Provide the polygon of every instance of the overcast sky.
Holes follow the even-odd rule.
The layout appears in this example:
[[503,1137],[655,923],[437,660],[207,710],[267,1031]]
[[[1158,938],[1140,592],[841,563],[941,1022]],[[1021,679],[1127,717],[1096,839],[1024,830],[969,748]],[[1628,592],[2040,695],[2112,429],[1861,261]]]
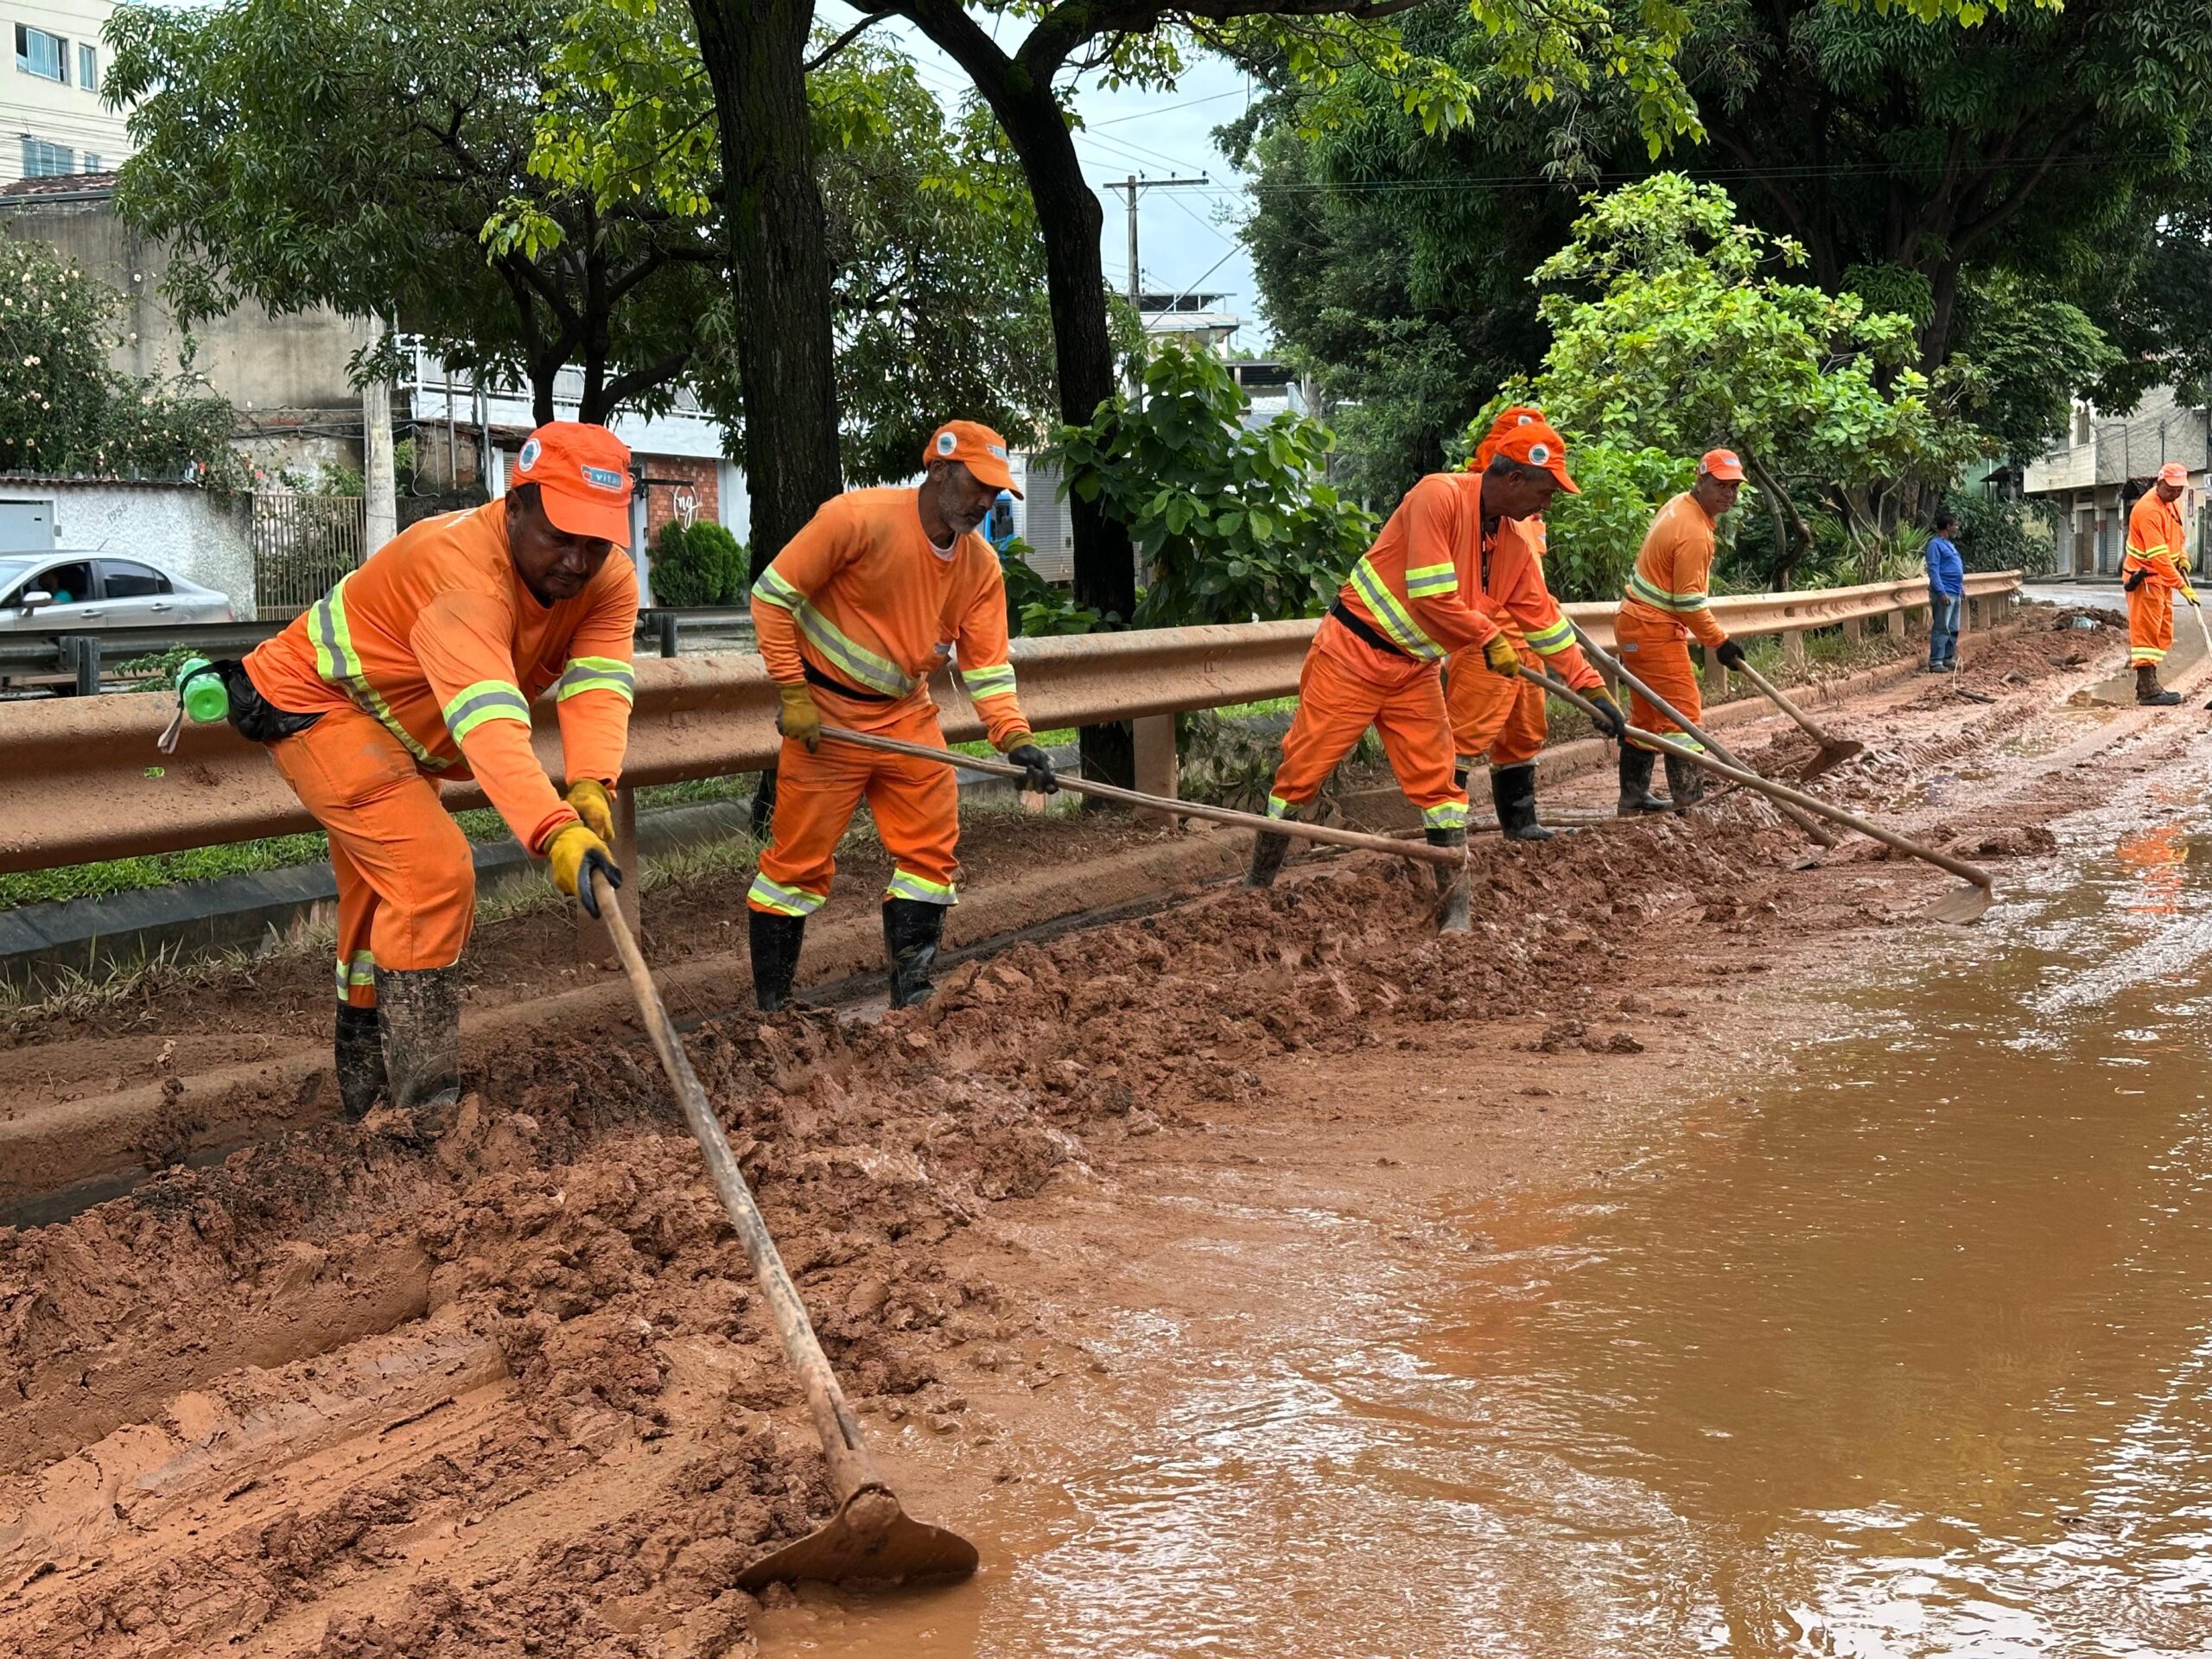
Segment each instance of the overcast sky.
[[[1136,174],[1158,178],[1208,176],[1205,188],[1141,191],[1139,204],[1140,258],[1143,286],[1148,290],[1218,292],[1227,295],[1224,307],[1249,319],[1235,343],[1256,349],[1266,345],[1249,261],[1236,239],[1234,224],[1249,208],[1240,178],[1214,145],[1212,130],[1243,112],[1249,94],[1245,78],[1216,58],[1203,57],[1173,93],[1109,92],[1086,84],[1079,88],[1075,103],[1087,126],[1075,135],[1077,145],[1094,188]],[[962,71],[909,26],[900,22],[879,25],[871,35],[895,40],[915,59],[921,79],[950,105],[969,89]],[[1123,191],[1100,189],[1105,216],[1101,251],[1106,280],[1117,291],[1127,287],[1127,219]],[[823,0],[817,16],[822,25],[842,31],[858,17],[836,0]],[[1013,40],[1026,24],[1009,17],[1001,24]]]

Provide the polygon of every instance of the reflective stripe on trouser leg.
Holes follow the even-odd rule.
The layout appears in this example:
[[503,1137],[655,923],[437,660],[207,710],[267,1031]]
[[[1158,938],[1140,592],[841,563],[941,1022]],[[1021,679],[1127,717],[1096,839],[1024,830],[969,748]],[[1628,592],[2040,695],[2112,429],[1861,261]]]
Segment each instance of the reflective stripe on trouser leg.
[[[349,963],[367,951],[378,969],[409,971],[449,966],[460,959],[474,924],[474,871],[469,843],[405,748],[380,722],[354,709],[333,710],[307,731],[270,746],[271,760],[305,806],[328,832],[339,889],[340,950]],[[373,1007],[374,990],[349,983],[349,1003]]]
[[[957,903],[958,791],[955,772],[940,763],[903,755],[883,755],[868,783],[866,795],[880,839],[893,861],[893,874],[883,895],[944,906]],[[932,705],[926,705],[901,721],[893,734],[933,747],[944,747]]]
[[848,745],[824,743],[812,754],[798,741],[785,740],[779,753],[776,799],[770,846],[763,851],[747,901],[749,908],[777,914],[804,916],[819,908],[830,893],[836,865],[835,853],[857,808],[874,759],[869,752]]
[[895,868],[883,895],[886,899],[901,898],[921,902],[949,906],[958,902],[955,884],[936,882],[902,868]]
[[758,873],[747,895],[749,908],[779,915],[800,918],[809,916],[826,902],[828,893],[784,886]]
[[2127,596],[2131,665],[2163,663],[2173,642],[2173,595],[2170,590],[2154,588],[2148,582]]
[[[1302,808],[1314,800],[1332,772],[1375,721],[1389,690],[1358,675],[1325,650],[1310,648],[1301,671],[1298,706],[1282,742],[1281,759],[1269,795],[1269,816],[1279,817]],[[1432,670],[1423,677],[1433,684],[1436,677]]]
[[1393,772],[1408,800],[1422,813],[1426,827],[1463,830],[1467,821],[1467,798],[1464,788],[1455,781],[1452,733],[1440,677],[1431,671],[1390,691],[1373,721]]
[[[1622,665],[1692,721],[1701,720],[1702,707],[1699,677],[1690,657],[1688,637],[1672,625],[1640,623],[1625,607],[1617,615],[1615,626],[1621,648]],[[1675,734],[1680,729],[1639,692],[1630,690],[1629,700],[1629,721],[1635,728],[1656,734]]]
[[372,1005],[375,980],[373,950],[362,949],[347,955],[340,955],[335,964],[335,992],[338,1001],[350,1003],[353,1001],[355,993],[365,989]]

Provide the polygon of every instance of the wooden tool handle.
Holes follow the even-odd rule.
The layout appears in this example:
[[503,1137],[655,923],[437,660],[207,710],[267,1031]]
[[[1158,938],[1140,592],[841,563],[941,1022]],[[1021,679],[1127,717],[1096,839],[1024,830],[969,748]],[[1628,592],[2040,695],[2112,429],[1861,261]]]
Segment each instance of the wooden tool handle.
[[[1923,860],[1972,882],[1987,892],[1993,892],[1993,877],[1979,867],[1914,842],[1818,798],[1781,785],[1659,735],[1630,728],[1629,739],[1637,747],[1683,760],[1754,791],[1845,826],[1903,853]],[[1553,676],[1535,672],[1528,676],[1595,720],[1595,706]]]
[[[1751,770],[1717,740],[1686,717],[1596,645],[1586,632],[1570,620],[1570,626],[1586,655],[1607,668],[1664,716],[1726,762],[1747,772]],[[1807,815],[1784,803],[1780,810],[1821,845],[1833,848],[1837,839]]]
[[651,1038],[745,1252],[788,1360],[797,1372],[841,1503],[865,1487],[880,1485],[861,1440],[861,1433],[810,1325],[805,1308],[745,1181],[724,1132],[681,1045],[626,918],[602,873],[589,875],[599,911],[613,940]]
[[1807,715],[1786,695],[1746,661],[1738,669],[1756,687],[1803,730],[1826,747],[1839,741]]
[[[1063,773],[1057,778],[1061,788],[1073,792],[1156,810],[1183,817],[1205,819],[1263,833],[1279,834],[1313,842],[1382,852],[1421,861],[1454,866],[1465,861],[1462,849],[1395,841],[1384,836],[1283,819],[1274,819],[1203,803],[1158,797]],[[950,765],[957,768],[1018,781],[1027,778],[1025,767],[874,734],[823,726],[823,738]]]

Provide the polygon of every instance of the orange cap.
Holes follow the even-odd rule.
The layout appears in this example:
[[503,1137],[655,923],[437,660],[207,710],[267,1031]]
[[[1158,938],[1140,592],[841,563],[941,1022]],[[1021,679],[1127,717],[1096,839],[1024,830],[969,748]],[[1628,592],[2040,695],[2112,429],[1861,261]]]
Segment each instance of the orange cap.
[[925,448],[925,463],[939,461],[960,461],[980,482],[1007,491],[1019,499],[1023,495],[1012,479],[1006,442],[998,433],[976,423],[952,420],[938,429]]
[[1470,461],[1470,470],[1479,471],[1486,467],[1497,452],[1499,440],[1508,432],[1521,425],[1545,421],[1542,411],[1535,405],[1516,404],[1507,408],[1496,417]]
[[1580,493],[1566,467],[1565,442],[1549,423],[1540,417],[1513,425],[1496,442],[1493,454],[1548,471],[1568,493]]
[[633,491],[629,448],[604,426],[571,422],[553,422],[537,429],[524,442],[509,486],[532,484],[539,486],[541,507],[554,527],[569,534],[607,541],[616,547],[627,548],[630,537],[630,508]]
[[2183,464],[2177,462],[2168,462],[2162,467],[2158,474],[2158,482],[2186,488],[2189,481],[2188,471]]
[[1700,459],[1699,472],[1724,481],[1742,481],[1745,476],[1744,467],[1738,456],[1731,449],[1715,448],[1707,451]]

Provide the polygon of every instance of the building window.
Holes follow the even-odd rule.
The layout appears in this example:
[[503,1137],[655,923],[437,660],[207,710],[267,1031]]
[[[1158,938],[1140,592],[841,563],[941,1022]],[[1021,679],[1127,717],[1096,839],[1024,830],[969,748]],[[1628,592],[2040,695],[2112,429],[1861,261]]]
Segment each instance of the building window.
[[57,176],[71,175],[76,170],[74,155],[70,148],[24,136],[22,140],[22,175],[27,178]]
[[16,61],[19,71],[67,85],[68,79],[67,63],[68,43],[66,39],[19,23],[16,28]]
[[77,49],[79,85],[85,91],[97,91],[99,84],[98,54],[96,48],[91,44],[79,43]]
[[2074,442],[2076,446],[2087,445],[2091,440],[2091,412],[2088,404],[2077,404],[2075,410]]
[[104,171],[103,156],[99,152],[84,152],[79,158],[79,169],[86,174],[95,174]]

